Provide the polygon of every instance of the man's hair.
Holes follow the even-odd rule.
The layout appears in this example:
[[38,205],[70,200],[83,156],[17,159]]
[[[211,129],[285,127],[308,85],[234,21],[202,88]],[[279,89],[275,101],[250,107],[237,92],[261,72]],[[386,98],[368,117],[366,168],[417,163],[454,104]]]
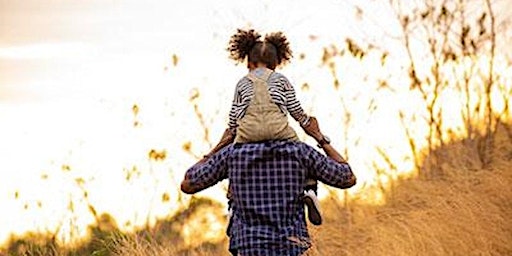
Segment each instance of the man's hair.
[[243,62],[247,56],[248,62],[253,64],[262,63],[266,65],[270,69],[274,69],[278,66],[286,63],[292,58],[292,53],[287,39],[282,32],[276,32],[265,36],[264,40],[261,40],[261,35],[253,29],[247,30],[238,29],[236,34],[232,35],[227,48],[230,54],[230,58],[238,62]]

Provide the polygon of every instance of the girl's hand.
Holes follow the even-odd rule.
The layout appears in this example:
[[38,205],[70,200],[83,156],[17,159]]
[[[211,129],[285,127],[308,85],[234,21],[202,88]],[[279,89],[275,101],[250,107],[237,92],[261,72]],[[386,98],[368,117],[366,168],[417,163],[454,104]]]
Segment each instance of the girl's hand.
[[303,129],[306,133],[307,134],[312,137],[318,142],[322,140],[323,136],[323,134],[321,133],[317,119],[314,117],[310,117],[310,120],[308,125],[306,126],[302,126]]

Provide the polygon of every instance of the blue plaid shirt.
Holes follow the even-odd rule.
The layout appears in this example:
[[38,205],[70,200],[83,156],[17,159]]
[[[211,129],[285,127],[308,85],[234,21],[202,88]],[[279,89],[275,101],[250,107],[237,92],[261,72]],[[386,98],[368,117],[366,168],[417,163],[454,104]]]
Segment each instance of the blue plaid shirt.
[[304,206],[301,200],[305,185],[306,177],[316,179],[324,183],[335,187],[344,188],[354,178],[349,164],[340,164],[325,156],[310,146],[302,142],[280,141],[270,141],[258,143],[236,144],[225,147],[205,162],[192,167],[187,171],[186,176],[190,183],[201,190],[209,187],[224,179],[228,178],[233,212],[231,228],[227,231],[230,238],[230,251],[236,251],[242,255],[300,255],[310,247],[310,241],[306,226]]

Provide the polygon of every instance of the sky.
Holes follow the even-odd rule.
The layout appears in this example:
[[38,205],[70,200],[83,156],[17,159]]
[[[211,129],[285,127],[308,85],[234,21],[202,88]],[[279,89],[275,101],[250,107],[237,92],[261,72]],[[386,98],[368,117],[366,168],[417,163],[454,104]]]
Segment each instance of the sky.
[[[61,240],[76,226],[80,226],[79,234],[83,234],[85,225],[93,221],[86,207],[80,185],[89,192],[89,201],[101,212],[107,212],[115,216],[119,224],[142,225],[148,216],[166,216],[177,208],[177,183],[188,165],[195,161],[194,157],[183,152],[181,144],[191,141],[195,143],[192,150],[199,155],[207,150],[209,145],[197,140],[204,136],[188,100],[194,90],[199,89],[202,95],[199,108],[213,119],[209,121],[212,142],[222,131],[236,81],[246,72],[244,67],[228,60],[225,48],[230,35],[239,27],[254,27],[265,32],[284,30],[299,53],[311,46],[308,36],[324,34],[318,41],[342,40],[330,34],[333,28],[322,25],[340,23],[350,12],[333,0],[312,5],[307,1],[286,2],[258,1],[240,3],[236,1],[86,1],[10,1],[0,0],[0,135],[0,208],[11,210],[0,213],[0,240],[4,240],[10,232],[19,233],[29,230],[53,232],[61,224]],[[147,154],[151,149],[166,150],[170,156],[161,164],[148,161]],[[160,204],[157,199],[164,191],[171,195],[171,204]],[[142,172],[130,183],[124,179],[134,167]],[[204,194],[223,199],[222,187]],[[135,104],[141,109],[136,117],[131,110]],[[139,127],[132,126],[135,121],[140,123]],[[176,66],[172,55],[177,57]],[[70,210],[71,200],[75,206]]]
[[[0,212],[0,241],[6,238],[9,232],[20,233],[29,229],[52,230],[64,219],[72,219],[74,213],[69,211],[69,201],[77,201],[78,224],[84,225],[92,221],[80,195],[79,179],[83,179],[85,188],[91,192],[89,200],[101,211],[112,213],[120,223],[143,224],[146,215],[165,216],[177,208],[177,184],[185,169],[197,159],[182,150],[183,143],[191,141],[193,154],[202,155],[211,146],[200,139],[205,136],[189,99],[195,90],[201,92],[197,105],[206,118],[205,122],[210,128],[210,144],[219,138],[225,126],[234,86],[246,71],[243,65],[236,65],[227,58],[226,46],[230,36],[239,28],[253,28],[264,33],[283,31],[288,37],[296,56],[305,53],[305,60],[295,60],[282,70],[297,88],[308,82],[315,93],[297,93],[305,109],[317,115],[320,121],[337,117],[340,107],[331,103],[340,97],[323,87],[333,82],[329,72],[320,66],[323,46],[342,43],[347,37],[362,38],[393,48],[394,40],[382,35],[399,35],[396,21],[388,17],[390,9],[381,1],[339,1],[331,0],[313,1],[199,1],[158,1],[112,0],[74,1],[0,0],[0,208],[12,210]],[[366,71],[346,65],[341,75],[356,93],[360,81],[352,80],[351,75],[359,77]],[[374,124],[358,131],[375,141],[391,141],[371,131],[387,118],[383,115]],[[148,160],[147,153],[152,149],[166,150],[169,156],[162,163]],[[502,17],[512,16],[512,1],[497,1]],[[327,134],[339,133],[341,121],[328,121],[323,127]],[[142,172],[135,181],[125,182],[126,174],[135,166]],[[222,186],[202,193],[223,200]],[[171,204],[159,204],[157,198],[163,192],[171,194]],[[356,154],[356,166],[363,167],[364,154]],[[357,13],[356,4],[363,7],[363,16]],[[135,104],[140,109],[136,116],[131,110]],[[333,136],[333,145],[342,145],[341,141]],[[391,125],[387,129],[397,128]]]

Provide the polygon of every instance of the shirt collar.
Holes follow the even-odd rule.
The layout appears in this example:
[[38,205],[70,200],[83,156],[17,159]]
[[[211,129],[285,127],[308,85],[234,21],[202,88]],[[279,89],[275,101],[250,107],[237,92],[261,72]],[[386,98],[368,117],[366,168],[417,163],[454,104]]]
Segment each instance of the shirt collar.
[[265,67],[258,67],[251,71],[252,74],[259,78],[261,78],[269,69]]

